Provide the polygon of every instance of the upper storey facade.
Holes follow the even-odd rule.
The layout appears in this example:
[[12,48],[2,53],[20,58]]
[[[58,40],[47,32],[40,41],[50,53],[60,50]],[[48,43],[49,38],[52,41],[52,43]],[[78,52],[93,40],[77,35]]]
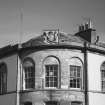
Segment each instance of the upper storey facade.
[[[23,103],[21,104],[26,105],[27,101],[32,102],[33,104],[42,102],[42,103],[46,102],[46,104],[53,100],[55,103],[64,101],[64,105],[66,101],[71,103],[77,103],[77,105],[81,105],[81,104],[85,105],[85,102],[88,101],[88,100],[86,95],[88,91],[89,96],[89,105],[98,105],[99,103],[97,99],[101,100],[102,104],[100,105],[104,105],[105,101],[104,102],[105,94],[104,96],[105,88],[105,48],[103,44],[98,43],[98,37],[97,37],[94,29],[88,28],[85,24],[85,29],[81,26],[79,32],[74,35],[63,33],[58,30],[45,30],[42,35],[21,44],[21,47],[20,45],[8,46],[0,49],[0,93],[2,96],[0,99],[1,103],[4,96],[4,94],[6,94],[7,102],[10,102],[9,95],[9,94],[6,93],[14,93],[10,95],[14,98],[16,94],[16,96],[18,101],[16,102]],[[14,105],[15,101],[12,102],[11,105]],[[21,93],[20,98],[18,94],[18,93]],[[8,105],[4,103],[3,103],[3,105]],[[35,91],[38,90],[37,92]]]

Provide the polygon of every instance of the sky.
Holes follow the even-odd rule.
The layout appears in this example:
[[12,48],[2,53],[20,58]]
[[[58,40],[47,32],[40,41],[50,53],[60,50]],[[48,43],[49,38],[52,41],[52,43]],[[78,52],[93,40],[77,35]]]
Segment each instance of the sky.
[[97,35],[101,36],[100,37],[100,41],[105,42],[105,0],[0,0],[0,47],[2,47],[9,44],[14,44],[16,43],[25,41],[31,38],[33,38],[42,34],[44,29],[58,29],[62,32],[64,32],[70,34],[75,34],[77,31],[78,33],[78,26],[88,19],[89,18],[92,20],[93,26],[96,30]]

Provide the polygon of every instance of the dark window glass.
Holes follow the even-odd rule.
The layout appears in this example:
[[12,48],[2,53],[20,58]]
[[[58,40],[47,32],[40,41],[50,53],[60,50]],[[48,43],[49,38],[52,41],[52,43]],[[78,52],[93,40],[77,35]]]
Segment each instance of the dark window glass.
[[102,91],[105,91],[105,70],[101,70],[101,81]]
[[0,66],[0,94],[3,94],[7,92],[7,67],[5,63],[1,63]]
[[82,102],[71,102],[71,105],[83,105]]
[[58,105],[58,102],[54,101],[50,101],[46,102],[46,105]]
[[32,102],[25,102],[24,105],[32,105]]

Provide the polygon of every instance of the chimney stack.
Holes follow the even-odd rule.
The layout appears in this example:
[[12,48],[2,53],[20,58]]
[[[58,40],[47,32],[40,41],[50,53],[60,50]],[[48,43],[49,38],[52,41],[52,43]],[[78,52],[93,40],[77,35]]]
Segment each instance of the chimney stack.
[[88,22],[84,22],[86,23],[79,26],[79,32],[78,32],[74,35],[78,36],[91,43],[95,43],[97,39],[96,35],[96,31],[97,30],[93,29],[91,20],[89,18]]

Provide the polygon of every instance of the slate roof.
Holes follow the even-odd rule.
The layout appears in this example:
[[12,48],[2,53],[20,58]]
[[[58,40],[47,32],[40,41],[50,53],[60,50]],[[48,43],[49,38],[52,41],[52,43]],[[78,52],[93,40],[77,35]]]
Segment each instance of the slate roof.
[[[68,44],[69,46],[72,42],[79,43],[83,44],[85,41],[81,38],[77,36],[69,34],[61,33],[60,32],[58,38],[59,36],[58,41],[58,43],[52,44],[50,45],[62,45],[66,44],[67,45]],[[35,38],[31,39],[28,41],[22,44],[22,47],[24,48],[27,47],[36,46],[40,45],[38,46],[45,45],[49,45],[50,43],[49,44],[44,41],[45,39],[43,35],[42,35],[40,36],[39,36]]]
[[[44,35],[41,35],[32,39],[29,40],[23,43],[22,44],[20,49],[19,44],[11,45],[6,46],[2,48],[0,48],[0,58],[1,58],[7,55],[13,54],[14,52],[17,53],[22,49],[33,47],[37,47],[37,48],[41,46],[47,47],[48,46],[56,46],[60,47],[59,46],[63,48],[63,46],[68,47],[72,45],[72,47],[75,46],[84,48],[84,43],[87,41],[78,36],[64,33],[59,33],[59,35],[58,42],[54,44],[50,43],[46,43],[45,40],[45,39]],[[105,43],[97,42],[99,43],[90,44],[92,43],[87,42],[88,46],[88,49],[90,49],[95,52],[99,52],[100,53],[105,54]]]

